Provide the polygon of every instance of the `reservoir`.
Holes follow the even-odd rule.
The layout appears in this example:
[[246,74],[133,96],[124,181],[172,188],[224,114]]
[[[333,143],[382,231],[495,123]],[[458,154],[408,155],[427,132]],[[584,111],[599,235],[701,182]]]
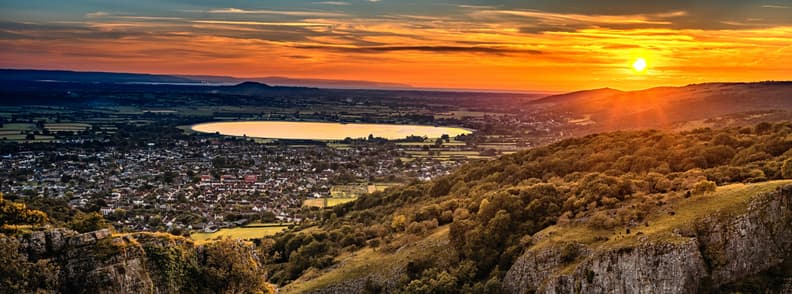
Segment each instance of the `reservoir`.
[[372,124],[363,124],[351,123],[347,124],[327,122],[299,122],[277,121],[234,121],[232,122],[212,122],[193,125],[191,129],[198,132],[209,133],[217,133],[232,136],[244,136],[256,138],[318,140],[342,140],[346,138],[365,138],[371,135],[391,140],[404,138],[412,135],[433,138],[438,138],[445,134],[453,138],[458,135],[473,133],[469,129],[454,127],[440,127],[420,125]]

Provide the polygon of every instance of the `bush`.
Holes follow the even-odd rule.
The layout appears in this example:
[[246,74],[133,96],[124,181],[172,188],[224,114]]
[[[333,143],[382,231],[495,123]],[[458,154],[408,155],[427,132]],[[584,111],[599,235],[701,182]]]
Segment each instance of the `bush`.
[[7,224],[10,225],[39,225],[49,221],[47,214],[38,210],[29,209],[24,203],[20,203],[4,200],[0,192],[0,227]]
[[560,254],[560,258],[563,263],[568,263],[573,261],[578,257],[579,253],[579,249],[577,245],[572,243],[566,243],[562,248]]
[[786,179],[792,179],[792,159],[788,159],[783,162],[782,169],[781,174],[782,172],[782,177]]
[[592,228],[599,229],[612,229],[616,224],[615,220],[609,216],[604,212],[596,212],[589,220],[589,224]]
[[110,226],[105,220],[100,213],[96,212],[90,213],[79,213],[66,225],[71,229],[82,233],[100,230],[110,228]]
[[706,180],[704,180],[696,183],[693,188],[693,193],[696,194],[703,194],[711,192],[715,192],[716,188],[717,187],[715,182]]

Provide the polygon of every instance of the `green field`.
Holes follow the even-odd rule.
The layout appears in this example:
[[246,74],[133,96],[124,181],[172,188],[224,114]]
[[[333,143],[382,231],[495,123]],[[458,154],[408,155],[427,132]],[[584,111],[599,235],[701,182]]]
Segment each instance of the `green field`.
[[34,125],[36,124],[26,123],[5,123],[1,129],[0,127],[0,131],[17,131],[15,132],[34,130],[36,126]]
[[308,199],[303,202],[303,207],[316,207],[323,208],[336,206],[356,200],[358,198],[315,198],[313,199]]
[[252,224],[242,227],[221,229],[213,233],[197,232],[191,234],[190,236],[193,240],[202,241],[226,237],[240,239],[255,239],[274,235],[287,229],[290,224],[268,223],[270,224]]
[[329,198],[327,201],[327,207],[331,207],[339,205],[346,203],[351,202],[357,199],[358,198]]
[[52,132],[74,132],[83,131],[92,127],[90,124],[80,123],[49,123],[45,124],[45,128]]

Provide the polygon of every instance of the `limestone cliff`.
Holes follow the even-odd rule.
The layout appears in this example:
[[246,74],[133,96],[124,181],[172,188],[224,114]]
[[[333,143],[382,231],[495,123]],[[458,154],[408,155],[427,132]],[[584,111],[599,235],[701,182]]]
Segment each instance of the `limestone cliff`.
[[[197,245],[191,240],[166,234],[139,233],[135,234],[112,234],[108,229],[80,234],[66,229],[51,229],[29,233],[16,237],[0,236],[3,253],[12,265],[0,265],[1,270],[10,276],[2,281],[8,289],[1,290],[15,293],[36,292],[67,293],[210,293],[220,289],[231,289],[242,290],[251,285],[263,291],[263,274],[259,269],[258,258],[253,246],[240,241],[227,240],[219,246],[203,244]],[[233,262],[242,259],[241,265],[223,266],[223,263]],[[245,276],[252,272],[254,276]]]
[[504,278],[504,289],[511,293],[687,293],[739,290],[744,291],[771,291],[782,292],[788,290],[788,265],[792,251],[792,186],[786,186],[776,191],[751,197],[746,206],[739,204],[724,211],[719,211],[699,217],[683,225],[670,227],[655,234],[634,233],[630,236],[605,242],[590,244],[583,242],[543,242],[542,238],[548,238],[540,234],[535,235],[537,245],[530,248],[515,262]]

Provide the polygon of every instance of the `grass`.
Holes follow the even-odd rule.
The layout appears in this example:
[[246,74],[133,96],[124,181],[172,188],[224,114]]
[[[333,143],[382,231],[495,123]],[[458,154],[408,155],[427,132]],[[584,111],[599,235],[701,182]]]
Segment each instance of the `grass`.
[[[649,226],[641,225],[631,229],[631,234],[626,234],[624,228],[618,228],[611,230],[596,230],[584,224],[552,226],[536,234],[542,237],[540,242],[530,249],[533,251],[563,243],[572,242],[587,244],[593,249],[608,250],[633,247],[638,245],[644,237],[650,240],[669,242],[685,241],[689,239],[674,233],[675,229],[686,229],[700,219],[707,217],[725,217],[738,215],[744,212],[750,202],[755,196],[769,192],[788,184],[792,184],[791,180],[779,180],[761,183],[749,184],[733,184],[718,187],[714,193],[693,196],[689,198],[683,198],[669,204],[667,208],[656,210],[648,215],[645,219]],[[669,215],[669,211],[674,211],[673,215]]]
[[368,189],[369,193],[376,192],[381,192],[386,190],[390,188],[402,185],[402,183],[374,183],[370,185],[369,184]]
[[356,200],[358,198],[320,198],[308,199],[303,202],[303,207],[315,207],[324,208],[336,206]]
[[0,133],[0,140],[5,140],[15,142],[26,142],[30,143],[35,142],[51,142],[54,138],[54,136],[36,135],[34,140],[28,140],[26,139],[26,135],[20,134],[4,134]]
[[[381,182],[367,185],[360,184],[356,187],[361,189],[360,193],[353,191],[331,191],[331,193],[339,197],[317,198],[311,198],[304,200],[303,207],[315,207],[324,208],[331,207],[354,201],[360,196],[367,193],[371,193],[380,191],[384,191],[390,188],[401,185],[401,183]],[[361,191],[365,188],[365,192]],[[339,187],[344,185],[340,185]]]
[[49,123],[45,124],[45,128],[52,132],[58,132],[67,131],[72,132],[79,131],[83,131],[91,127],[91,124],[79,123]]
[[36,128],[35,124],[27,123],[5,123],[2,128],[0,128],[1,131],[26,131],[33,130]]
[[[449,226],[444,226],[437,229],[427,236],[416,241],[410,242],[404,242],[404,246],[392,253],[375,250],[369,247],[352,252],[345,252],[336,258],[337,265],[320,272],[310,271],[295,281],[282,288],[282,293],[303,293],[322,288],[347,280],[366,277],[371,275],[388,278],[399,268],[405,267],[408,262],[422,256],[432,256],[439,259],[450,253],[448,241]],[[412,238],[416,236],[402,234],[400,238]]]
[[332,143],[328,143],[327,145],[328,147],[340,150],[347,150],[351,148],[349,144]]
[[351,202],[357,199],[358,198],[328,198],[327,201],[327,207],[331,207],[339,205],[346,203]]
[[270,223],[272,224],[252,224],[242,227],[221,229],[213,233],[197,232],[191,234],[190,237],[196,241],[203,241],[225,237],[247,240],[252,239],[256,239],[274,235],[287,229],[290,224]]

